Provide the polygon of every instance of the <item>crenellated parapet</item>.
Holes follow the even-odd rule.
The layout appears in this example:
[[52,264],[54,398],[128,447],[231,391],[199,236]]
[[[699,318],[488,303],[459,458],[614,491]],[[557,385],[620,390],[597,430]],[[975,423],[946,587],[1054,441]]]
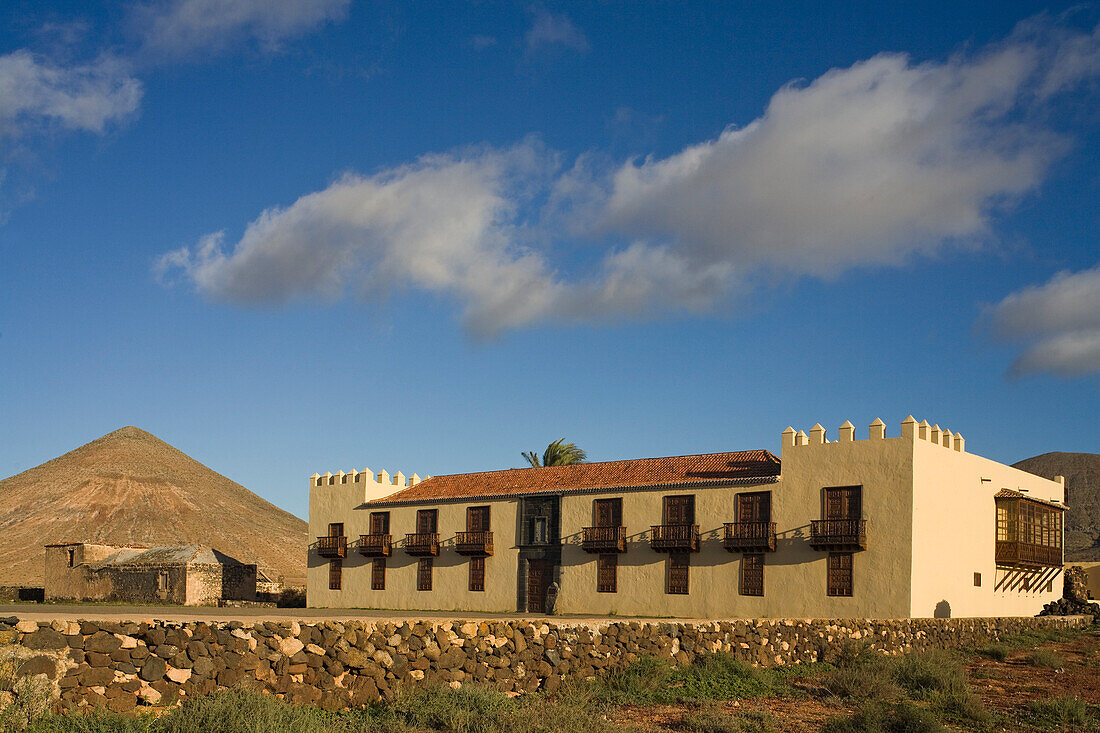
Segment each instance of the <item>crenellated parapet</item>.
[[354,469],[347,473],[341,471],[334,474],[330,472],[323,474],[314,473],[310,478],[310,487],[332,486],[350,484],[374,484],[398,489],[418,485],[423,479],[415,473],[408,477],[399,471],[391,476],[386,470],[378,471],[377,478],[371,468],[364,468],[361,472]]
[[[962,435],[936,425],[930,425],[925,419],[919,423],[911,415],[901,422],[899,437],[925,441],[959,452],[965,452],[965,440]],[[818,422],[807,432],[789,427],[782,432],[782,447],[786,449],[812,445],[820,445],[834,443],[850,443],[856,441],[855,426],[848,420],[838,427],[837,440],[828,440],[826,429]],[[880,419],[876,418],[868,427],[867,440],[874,441],[887,439],[887,425]]]

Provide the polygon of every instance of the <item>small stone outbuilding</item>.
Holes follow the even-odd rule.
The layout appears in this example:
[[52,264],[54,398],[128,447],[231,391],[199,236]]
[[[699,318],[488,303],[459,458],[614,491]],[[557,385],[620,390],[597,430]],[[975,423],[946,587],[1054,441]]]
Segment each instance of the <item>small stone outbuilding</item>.
[[137,546],[116,546],[87,543],[46,545],[45,574],[45,600],[97,600],[136,603],[164,603],[186,605],[216,605],[224,601],[255,601],[257,589],[257,566],[239,561],[211,548],[193,545],[167,546],[150,548]]

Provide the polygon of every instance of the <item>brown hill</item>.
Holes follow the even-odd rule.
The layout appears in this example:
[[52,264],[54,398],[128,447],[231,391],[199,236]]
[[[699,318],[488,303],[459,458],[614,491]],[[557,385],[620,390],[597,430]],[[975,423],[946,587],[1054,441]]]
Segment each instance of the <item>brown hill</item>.
[[283,576],[287,583],[304,584],[308,524],[212,470],[154,436],[135,427],[124,427],[52,460],[0,482],[0,585],[42,585],[45,544],[86,541],[110,544],[177,545],[192,544],[212,547],[244,562],[253,562]]
[[1066,559],[1077,561],[1100,560],[1100,454],[1052,452],[1033,457],[1016,463],[1015,467],[1046,478],[1062,475],[1066,480],[1067,502],[1069,506],[1065,522]]

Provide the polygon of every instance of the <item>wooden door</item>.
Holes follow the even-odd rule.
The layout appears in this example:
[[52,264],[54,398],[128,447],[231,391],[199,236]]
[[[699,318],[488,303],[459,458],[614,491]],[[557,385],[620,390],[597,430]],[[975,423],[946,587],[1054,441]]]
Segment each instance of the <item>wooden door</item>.
[[344,536],[343,523],[329,523],[329,537],[339,537]]
[[528,560],[527,595],[527,613],[543,613],[545,609],[546,592],[552,580],[553,563],[546,560]]
[[770,491],[738,494],[738,522],[770,522]]
[[835,520],[848,519],[858,519],[862,516],[861,501],[861,487],[856,486],[848,487],[832,487],[824,489],[824,507],[825,519]]
[[417,515],[417,533],[421,534],[434,533],[437,531],[437,510],[418,510]]
[[695,523],[694,510],[694,495],[687,495],[685,496],[668,496],[664,497],[664,524],[669,525],[690,525]]
[[469,532],[490,531],[490,510],[488,506],[483,507],[469,507],[467,510],[466,524],[467,524],[466,530]]
[[617,527],[622,526],[622,500],[618,498],[613,499],[601,499],[595,500],[595,526],[600,527]]
[[375,535],[382,535],[389,534],[389,512],[375,512],[370,514],[370,534]]

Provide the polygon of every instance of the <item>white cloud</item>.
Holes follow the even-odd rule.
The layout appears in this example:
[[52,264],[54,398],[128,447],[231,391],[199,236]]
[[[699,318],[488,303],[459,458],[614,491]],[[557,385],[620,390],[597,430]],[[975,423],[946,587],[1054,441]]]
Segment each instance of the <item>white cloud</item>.
[[533,21],[525,36],[526,51],[531,54],[541,50],[557,47],[584,53],[588,51],[590,47],[589,41],[583,31],[577,27],[566,14],[554,15],[543,9],[538,9],[535,13]]
[[125,65],[117,60],[105,57],[87,65],[59,66],[37,57],[24,49],[0,56],[0,137],[16,135],[45,125],[70,130],[103,133],[110,123],[122,120],[137,110],[142,94],[142,84],[130,75]]
[[1093,268],[1074,273],[1062,272],[1043,285],[1028,287],[1010,295],[990,309],[989,315],[997,335],[1007,340],[1028,341],[1028,345],[1012,365],[1011,373],[1022,374],[1045,371],[1065,376],[1072,376],[1100,372],[1100,264]]
[[267,48],[276,47],[284,40],[304,33],[325,23],[342,19],[346,13],[351,0],[160,0],[137,8],[134,21],[148,51],[171,57],[177,57],[200,51],[217,51],[229,44],[242,39],[254,39]]
[[[296,296],[338,296],[348,287],[361,295],[404,286],[451,295],[462,304],[469,329],[486,334],[542,320],[578,322],[712,308],[766,275],[828,277],[855,267],[901,264],[914,255],[977,243],[988,236],[998,210],[1036,188],[1067,143],[1042,123],[1053,86],[1064,91],[1094,72],[1087,59],[1098,50],[1098,36],[1061,29],[1043,35],[1036,20],[1001,44],[936,63],[914,63],[902,55],[886,54],[778,90],[759,119],[663,159],[652,158],[615,165],[598,153],[583,155],[562,172],[555,157],[529,141],[504,151],[487,148],[425,157],[416,163],[367,177],[350,176],[285,208],[265,211],[231,247],[219,233],[172,257],[207,297],[246,302],[283,301]],[[566,249],[563,239],[586,240],[587,250]]]

